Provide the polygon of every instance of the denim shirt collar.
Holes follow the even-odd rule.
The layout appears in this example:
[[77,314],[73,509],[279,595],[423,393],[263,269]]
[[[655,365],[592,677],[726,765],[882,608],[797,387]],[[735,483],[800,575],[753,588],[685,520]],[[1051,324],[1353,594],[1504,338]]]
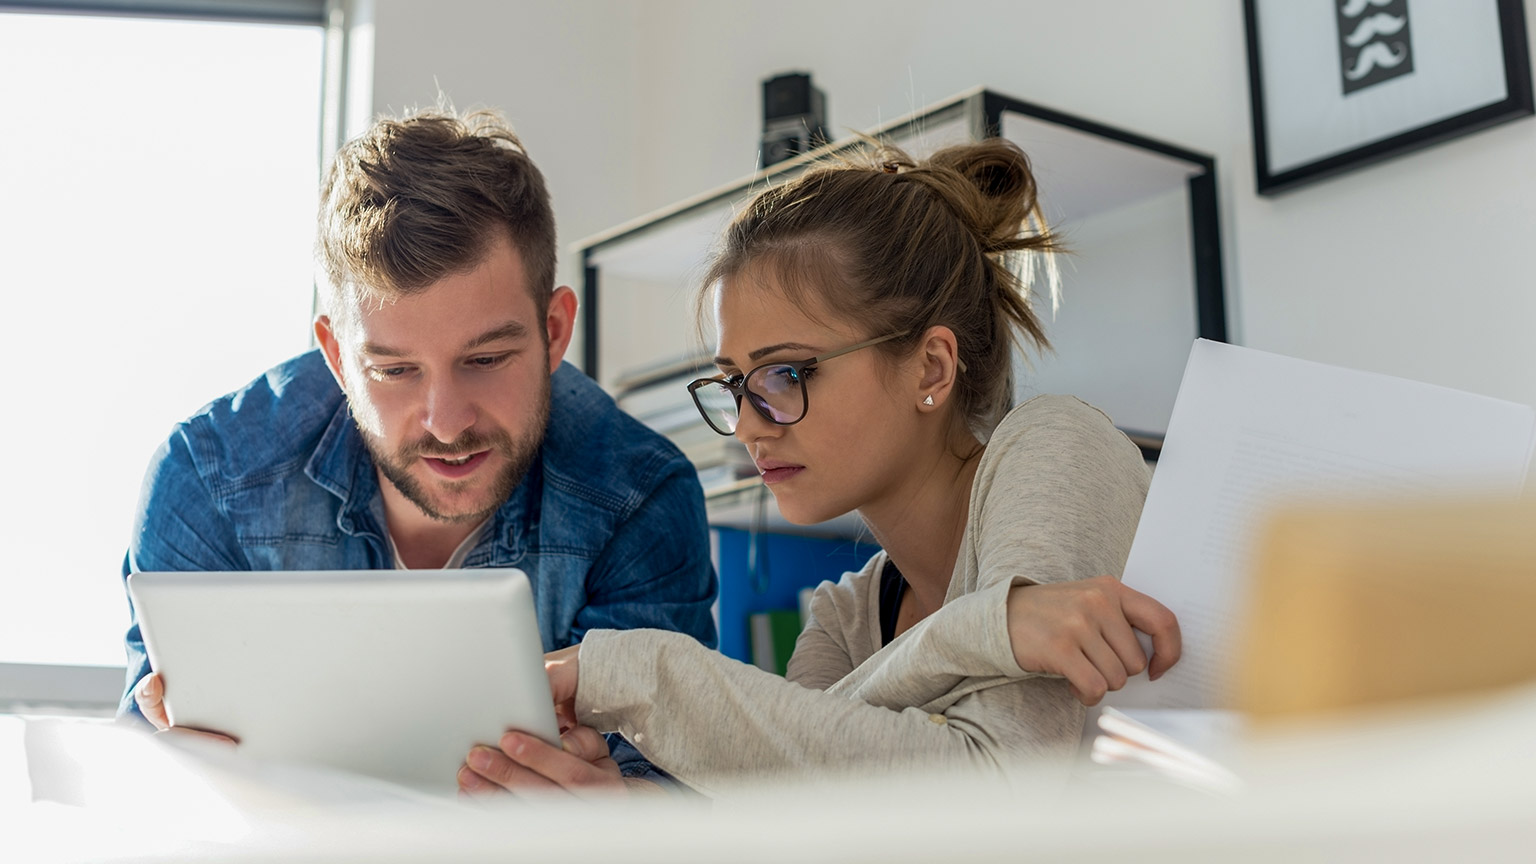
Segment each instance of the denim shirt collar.
[[[336,520],[336,528],[349,536],[372,537],[382,550],[388,551],[386,520],[376,467],[344,399],[337,408],[304,468],[307,477],[341,501]],[[528,535],[536,526],[538,515],[538,491],[542,484],[542,448],[527,475],[494,514],[491,529],[465,560],[466,567],[511,566],[522,558]]]

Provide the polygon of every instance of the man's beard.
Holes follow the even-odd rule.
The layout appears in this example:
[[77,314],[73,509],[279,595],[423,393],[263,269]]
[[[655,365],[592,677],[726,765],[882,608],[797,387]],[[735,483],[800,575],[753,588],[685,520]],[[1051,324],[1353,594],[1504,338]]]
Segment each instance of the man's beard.
[[[403,445],[393,456],[382,452],[382,445],[374,436],[364,433],[364,442],[377,467],[387,480],[407,499],[434,520],[453,523],[478,523],[497,510],[525,478],[539,452],[548,422],[550,390],[549,375],[544,375],[541,392],[536,396],[536,413],[521,437],[516,440],[503,428],[487,436],[469,428],[453,442],[444,444],[429,433],[420,440]],[[421,457],[456,456],[488,449],[504,457],[505,465],[489,485],[484,505],[468,512],[448,512],[436,503],[427,489],[408,471]],[[479,478],[447,483],[447,490],[460,489]]]

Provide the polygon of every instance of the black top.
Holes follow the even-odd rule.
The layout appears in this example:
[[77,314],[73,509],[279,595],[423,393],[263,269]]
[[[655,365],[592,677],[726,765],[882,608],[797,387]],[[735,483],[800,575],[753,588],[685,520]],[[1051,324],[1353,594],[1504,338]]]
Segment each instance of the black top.
[[894,638],[901,602],[907,587],[906,581],[894,563],[888,559],[882,570],[879,592],[879,614],[882,646],[890,643]]

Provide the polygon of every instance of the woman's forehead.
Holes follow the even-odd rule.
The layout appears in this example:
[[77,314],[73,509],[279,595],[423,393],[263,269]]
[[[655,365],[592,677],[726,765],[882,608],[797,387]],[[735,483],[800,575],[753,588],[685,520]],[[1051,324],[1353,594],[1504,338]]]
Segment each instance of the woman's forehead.
[[746,353],[765,345],[793,342],[801,343],[832,342],[856,335],[860,331],[855,322],[842,321],[814,297],[791,297],[772,279],[724,279],[717,290],[715,307],[718,339],[722,355],[738,359],[731,351]]

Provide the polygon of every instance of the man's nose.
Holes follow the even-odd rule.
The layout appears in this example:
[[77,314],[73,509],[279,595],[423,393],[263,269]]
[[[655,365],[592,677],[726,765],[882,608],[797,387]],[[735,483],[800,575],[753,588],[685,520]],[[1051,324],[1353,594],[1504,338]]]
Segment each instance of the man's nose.
[[463,432],[473,426],[476,420],[476,409],[464,387],[454,380],[453,376],[436,376],[427,390],[422,424],[425,429],[441,442],[447,443],[457,440]]

